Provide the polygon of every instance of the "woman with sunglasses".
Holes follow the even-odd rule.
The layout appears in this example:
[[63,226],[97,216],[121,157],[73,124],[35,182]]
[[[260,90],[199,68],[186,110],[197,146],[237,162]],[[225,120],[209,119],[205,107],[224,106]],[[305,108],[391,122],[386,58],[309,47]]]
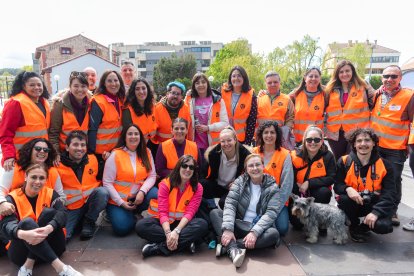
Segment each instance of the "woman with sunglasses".
[[[334,179],[336,172],[336,163],[333,155],[324,143],[323,134],[322,130],[318,127],[314,125],[310,125],[306,129],[304,133],[302,145],[300,149],[291,152],[293,166],[296,182],[293,186],[292,192],[297,195],[303,197],[315,197],[315,202],[329,204],[332,194],[331,190],[334,183]],[[297,218],[291,215],[291,212],[289,212],[291,222],[294,227],[299,229],[303,227]]]
[[298,145],[302,143],[304,132],[309,125],[315,125],[321,129],[323,128],[324,116],[324,112],[327,101],[325,93],[321,84],[321,72],[317,67],[312,67],[307,70],[304,75],[301,84],[292,91],[289,95],[295,106],[295,118],[293,132],[295,136],[295,140]]
[[148,208],[149,203],[152,198],[156,198],[158,190],[154,186],[156,179],[155,167],[151,152],[146,146],[144,135],[138,126],[134,124],[131,124],[123,129],[122,133],[117,145],[106,162],[103,177],[103,185],[108,191],[110,195],[110,199],[106,210],[114,232],[118,236],[124,236],[131,232],[135,226],[136,220],[135,214],[139,214]]
[[48,101],[49,93],[40,76],[36,73],[23,71],[16,76],[12,87],[11,98],[7,101],[3,110],[0,128],[0,142],[2,153],[1,165],[7,171],[12,170],[16,159],[18,150],[26,143],[32,139],[39,137],[48,139],[48,131],[50,124],[50,109]]
[[7,239],[11,241],[9,245],[8,252],[9,259],[15,264],[21,267],[17,275],[31,276],[35,263],[40,262],[50,263],[59,275],[83,275],[64,263],[58,258],[66,250],[65,237],[63,229],[66,223],[66,217],[64,204],[59,199],[59,195],[54,191],[45,185],[48,177],[48,167],[44,164],[32,164],[26,169],[25,176],[26,179],[22,187],[11,192],[7,197],[7,203],[12,204],[16,212],[6,216],[0,221],[0,228]]
[[195,142],[186,139],[188,131],[188,121],[179,117],[174,119],[172,125],[172,132],[173,138],[170,139],[161,143],[158,148],[155,163],[156,165],[157,175],[159,179],[163,179],[168,176],[175,166],[179,158],[180,157],[185,154],[193,156],[198,163],[199,167],[201,166],[201,155],[197,145]]
[[88,78],[86,73],[82,72],[73,71],[70,76],[69,81],[69,90],[65,91],[60,97],[55,97],[51,113],[51,125],[49,131],[49,138],[51,142],[58,154],[57,160],[60,160],[60,153],[65,150],[65,143],[67,136],[67,134],[74,130],[80,130],[87,134],[89,123],[89,108],[91,95],[88,90]]
[[99,166],[98,179],[101,179],[103,172],[105,160],[108,158],[111,152],[115,147],[119,139],[122,129],[122,125],[121,121],[122,115],[122,108],[125,97],[125,90],[123,81],[120,75],[117,71],[105,71],[100,80],[98,89],[92,98],[89,115],[88,146],[88,150],[96,155]]
[[354,66],[350,61],[344,60],[338,63],[330,80],[326,86],[325,90],[328,96],[328,105],[326,109],[326,126],[327,130],[325,134],[331,149],[337,161],[342,156],[350,152],[351,148],[345,137],[347,132],[354,128],[365,128],[369,126],[370,110],[373,107],[374,89],[358,75]]
[[292,165],[292,160],[288,150],[282,147],[282,132],[276,121],[266,121],[260,125],[257,132],[257,144],[258,146],[253,149],[253,152],[259,154],[263,158],[265,167],[265,172],[271,175],[275,178],[277,184],[280,188],[280,196],[282,201],[286,202],[284,207],[281,210],[276,220],[276,227],[282,237],[288,232],[289,226],[288,199],[292,191],[294,176]]
[[53,189],[64,199],[66,198],[58,171],[53,165],[53,160],[55,160],[56,153],[50,142],[43,138],[36,138],[23,145],[23,146],[19,151],[19,157],[12,171],[6,171],[2,169],[0,188],[0,216],[9,215],[15,211],[13,206],[5,201],[5,197],[12,191],[21,188],[25,181],[25,173],[28,167],[34,164],[44,164],[48,169],[48,177],[46,180],[46,186]]
[[136,232],[141,238],[146,239],[149,243],[143,247],[142,252],[144,257],[156,255],[168,256],[175,252],[182,251],[189,248],[193,254],[195,251],[194,242],[205,236],[208,231],[208,227],[207,222],[203,219],[194,217],[199,207],[202,198],[203,188],[198,181],[198,168],[197,163],[194,157],[190,155],[183,155],[179,159],[169,176],[161,181],[159,185],[158,200],[152,199],[148,211],[151,216],[143,219],[138,222],[136,226]]

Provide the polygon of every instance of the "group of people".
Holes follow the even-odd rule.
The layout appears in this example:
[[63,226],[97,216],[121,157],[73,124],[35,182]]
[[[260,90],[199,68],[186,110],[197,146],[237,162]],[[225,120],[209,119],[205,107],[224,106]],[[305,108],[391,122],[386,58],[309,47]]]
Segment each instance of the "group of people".
[[[167,85],[167,94],[157,102],[150,84],[144,78],[135,78],[133,63],[122,64],[121,71],[105,71],[96,87],[96,71],[89,67],[82,72],[71,72],[69,79],[69,88],[55,95],[50,109],[48,92],[40,76],[32,72],[22,72],[16,77],[10,98],[4,107],[0,129],[0,143],[2,150],[2,171],[0,187],[0,239],[7,247],[10,260],[20,266],[19,275],[31,275],[35,261],[50,262],[60,275],[81,275],[76,270],[60,261],[59,256],[65,251],[65,245],[79,230],[81,239],[91,239],[96,231],[96,221],[103,210],[116,236],[124,236],[134,231],[149,242],[142,249],[143,256],[166,255],[188,249],[193,252],[198,241],[203,240],[216,247],[216,257],[226,253],[237,268],[242,265],[247,249],[277,247],[281,237],[287,234],[290,222],[296,230],[303,227],[299,220],[290,214],[291,205],[290,194],[314,198],[315,202],[330,204],[334,189],[339,208],[345,212],[351,222],[349,229],[351,238],[358,242],[366,241],[368,231],[384,234],[392,231],[392,225],[399,225],[397,211],[401,196],[401,175],[408,148],[414,149],[414,130],[410,128],[414,112],[414,92],[399,85],[402,75],[398,66],[388,66],[383,73],[383,86],[376,92],[357,75],[355,68],[348,60],[338,63],[328,84],[322,87],[320,70],[314,67],[307,70],[300,85],[288,95],[280,92],[280,76],[274,71],[265,75],[266,89],[255,94],[244,67],[234,66],[220,91],[213,89],[204,73],[196,73],[188,92],[182,83],[174,80]],[[414,231],[414,221],[404,225],[404,229]],[[148,210],[149,217],[142,218],[141,212]],[[332,151],[324,144],[326,138]]]

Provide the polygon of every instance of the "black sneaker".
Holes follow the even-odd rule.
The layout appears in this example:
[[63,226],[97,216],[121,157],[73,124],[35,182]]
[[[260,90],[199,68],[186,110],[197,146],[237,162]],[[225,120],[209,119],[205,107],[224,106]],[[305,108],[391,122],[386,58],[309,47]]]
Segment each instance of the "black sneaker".
[[144,258],[151,256],[162,255],[162,253],[160,249],[160,244],[158,243],[148,243],[150,244],[146,244],[142,249],[142,254]]
[[82,231],[81,229],[80,238],[82,240],[87,240],[93,237],[94,234],[96,230],[96,226],[95,221],[85,218],[83,222]]
[[398,226],[400,225],[400,221],[397,214],[394,214],[392,217],[392,225],[394,226]]
[[359,231],[358,227],[350,227],[349,230],[350,236],[352,241],[359,243],[365,243],[367,240],[366,234],[365,234],[360,231]]
[[189,247],[190,252],[193,254],[197,253],[196,252],[196,247],[195,242],[192,242]]

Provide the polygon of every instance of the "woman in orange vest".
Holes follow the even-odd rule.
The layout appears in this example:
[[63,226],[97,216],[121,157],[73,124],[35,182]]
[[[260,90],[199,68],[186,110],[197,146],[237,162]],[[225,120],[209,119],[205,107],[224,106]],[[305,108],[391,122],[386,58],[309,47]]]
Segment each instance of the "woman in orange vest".
[[122,113],[122,126],[124,128],[132,124],[138,125],[143,133],[146,141],[147,147],[151,150],[151,154],[155,155],[159,144],[155,138],[157,126],[154,110],[154,102],[155,104],[154,94],[149,83],[145,79],[140,77],[140,78],[133,80],[128,91]]
[[[260,125],[257,132],[257,140],[258,146],[253,149],[253,153],[260,154],[264,161],[265,168],[265,172],[271,175],[275,178],[277,184],[280,188],[280,196],[282,201],[287,203],[292,190],[294,179],[294,175],[292,165],[292,161],[288,150],[282,147],[282,132],[276,121],[266,121]],[[289,217],[287,204],[286,203],[278,215],[275,224],[277,229],[282,237],[286,234],[289,228]]]
[[121,119],[123,102],[125,98],[125,90],[123,81],[120,75],[117,71],[106,71],[102,76],[100,80],[98,90],[94,95],[91,102],[89,127],[88,134],[88,147],[89,151],[95,154],[98,160],[99,166],[98,179],[101,179],[105,161],[109,156],[111,152],[115,147],[121,134],[122,128]]
[[56,153],[50,142],[43,138],[36,138],[23,145],[23,146],[19,151],[19,157],[17,160],[13,170],[7,171],[1,169],[0,196],[0,203],[5,202],[0,205],[0,216],[11,215],[15,210],[12,204],[7,203],[5,197],[12,191],[21,188],[25,180],[25,173],[28,167],[34,164],[44,164],[48,169],[48,178],[46,182],[46,186],[53,189],[64,199],[66,198],[63,189],[61,179],[57,170],[53,165],[53,159],[55,161]]
[[295,106],[295,118],[293,132],[295,136],[296,143],[298,144],[302,143],[304,132],[309,125],[315,125],[321,129],[323,129],[324,116],[324,112],[326,104],[326,96],[320,83],[321,77],[321,72],[317,67],[312,67],[306,71],[300,85],[292,91],[289,95]]
[[201,73],[196,73],[192,80],[191,94],[186,96],[185,101],[188,105],[190,109],[192,127],[191,128],[193,132],[191,135],[199,148],[202,155],[209,146],[219,143],[219,135],[221,130],[228,125],[228,118],[225,104],[219,92],[211,88],[210,84],[205,74]]
[[113,150],[110,157],[106,160],[103,178],[103,185],[108,191],[110,195],[109,203],[106,210],[114,232],[117,236],[124,236],[131,232],[135,225],[136,221],[135,214],[139,214],[148,208],[149,203],[152,198],[157,198],[158,189],[154,186],[156,179],[155,167],[152,155],[149,149],[147,149],[144,135],[137,125],[132,124],[122,130],[121,136],[115,150]]
[[136,232],[141,238],[146,239],[149,243],[143,247],[142,252],[144,257],[156,255],[161,255],[168,256],[174,252],[178,252],[188,248],[193,254],[195,251],[194,242],[200,239],[206,235],[208,231],[208,227],[207,222],[203,219],[194,217],[198,209],[201,202],[203,192],[203,188],[198,181],[198,168],[197,163],[194,157],[190,155],[183,155],[179,159],[168,178],[162,180],[159,185],[158,199],[152,199],[148,211],[151,216],[138,221],[136,228]]
[[88,90],[88,78],[86,73],[74,71],[70,73],[69,82],[69,89],[62,94],[53,98],[53,103],[51,113],[51,123],[49,131],[49,139],[59,155],[57,160],[60,160],[60,153],[66,150],[65,143],[68,134],[74,130],[80,130],[87,134],[89,123],[89,110],[91,94]]
[[350,130],[357,127],[364,128],[369,126],[370,110],[373,105],[374,89],[358,75],[354,66],[350,61],[344,60],[338,63],[330,80],[326,86],[325,91],[328,97],[326,112],[326,136],[331,149],[337,161],[342,156],[350,152],[351,148],[345,137]]
[[223,84],[221,91],[222,97],[226,105],[227,114],[229,118],[230,125],[233,126],[237,134],[237,138],[242,144],[250,145],[253,141],[257,115],[257,99],[253,89],[250,85],[248,76],[244,68],[240,66],[236,66],[231,69],[228,79],[228,82]]
[[[323,134],[322,130],[313,124],[307,127],[303,136],[303,143],[300,149],[291,152],[293,167],[295,175],[296,185],[294,183],[292,191],[296,195],[304,197],[315,197],[315,202],[329,204],[332,195],[331,188],[334,183],[334,179],[336,172],[336,163],[333,155],[324,143]],[[291,212],[289,212],[291,225],[300,230],[303,226],[296,217],[291,215]],[[292,206],[288,205],[290,210]]]
[[7,101],[3,110],[2,119],[0,126],[0,142],[2,153],[2,165],[6,171],[12,170],[16,159],[17,151],[26,143],[36,137],[48,139],[48,131],[50,123],[50,109],[48,101],[49,93],[40,76],[36,73],[23,71],[17,75],[12,87],[11,98]]
[[7,239],[11,240],[8,250],[8,255],[11,261],[21,267],[17,275],[32,275],[34,264],[39,261],[50,263],[59,275],[82,275],[71,267],[63,263],[59,258],[65,250],[65,237],[63,229],[65,225],[66,221],[65,207],[59,199],[59,195],[51,189],[45,186],[46,180],[48,176],[48,168],[43,164],[32,164],[25,170],[26,181],[21,189],[16,189],[7,196],[7,202],[14,205],[16,212],[8,216],[3,217],[0,223],[0,227]]
[[169,175],[172,170],[175,166],[178,160],[182,155],[187,154],[192,155],[198,163],[199,167],[201,167],[201,154],[195,142],[185,139],[188,132],[188,121],[182,118],[178,117],[173,121],[172,126],[172,132],[173,138],[170,139],[161,143],[158,148],[155,163],[156,167],[157,175],[159,179],[163,179]]

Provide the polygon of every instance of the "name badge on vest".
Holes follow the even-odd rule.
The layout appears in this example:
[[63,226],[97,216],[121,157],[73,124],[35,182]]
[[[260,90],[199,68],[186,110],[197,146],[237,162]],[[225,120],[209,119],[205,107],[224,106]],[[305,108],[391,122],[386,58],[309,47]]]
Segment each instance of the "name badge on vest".
[[401,105],[390,105],[389,108],[390,111],[400,111],[401,107]]

